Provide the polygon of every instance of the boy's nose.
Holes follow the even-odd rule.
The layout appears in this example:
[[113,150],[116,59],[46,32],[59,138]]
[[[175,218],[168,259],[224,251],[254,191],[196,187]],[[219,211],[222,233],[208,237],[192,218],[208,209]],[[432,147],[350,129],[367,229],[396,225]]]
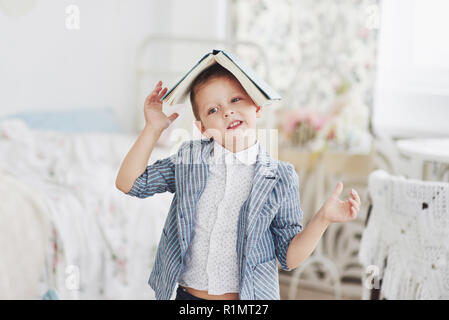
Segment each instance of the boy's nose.
[[226,109],[224,113],[224,117],[226,118],[229,117],[229,116],[234,114],[234,111],[229,109]]

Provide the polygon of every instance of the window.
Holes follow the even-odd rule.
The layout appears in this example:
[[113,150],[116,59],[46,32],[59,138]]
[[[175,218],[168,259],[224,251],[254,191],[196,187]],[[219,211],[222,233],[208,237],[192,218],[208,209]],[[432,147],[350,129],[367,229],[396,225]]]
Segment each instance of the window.
[[448,121],[449,117],[449,42],[447,34],[449,30],[449,1],[443,0],[399,0],[393,1],[383,0],[381,11],[381,23],[378,54],[378,64],[373,115],[374,131],[388,134],[395,137],[424,136],[449,136],[449,131]]

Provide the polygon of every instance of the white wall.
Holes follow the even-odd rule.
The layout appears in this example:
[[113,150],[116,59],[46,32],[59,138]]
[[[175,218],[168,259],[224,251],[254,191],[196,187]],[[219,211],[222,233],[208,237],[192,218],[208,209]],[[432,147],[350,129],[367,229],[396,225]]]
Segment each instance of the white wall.
[[[134,0],[130,1],[114,0],[70,0],[37,0],[34,9],[25,15],[13,17],[0,10],[0,116],[28,110],[57,110],[84,107],[112,107],[116,110],[124,128],[129,131],[134,124],[136,108],[134,72],[134,65],[137,47],[145,36],[151,34],[168,34],[202,36],[215,36],[226,32],[217,16],[221,11],[226,0],[209,1],[205,0],[186,1],[176,0]],[[76,5],[80,11],[80,30],[70,30],[66,29],[66,9],[67,5]]]
[[226,24],[228,5],[228,1],[224,0],[191,0],[187,1],[183,0],[171,0],[172,6],[172,33],[180,35],[200,36],[209,37],[223,37],[227,34]]

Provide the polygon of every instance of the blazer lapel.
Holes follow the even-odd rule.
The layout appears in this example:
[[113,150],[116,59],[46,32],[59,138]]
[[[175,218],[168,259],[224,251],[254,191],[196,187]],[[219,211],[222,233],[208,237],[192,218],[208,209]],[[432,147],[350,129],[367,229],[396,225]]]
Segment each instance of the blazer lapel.
[[261,146],[259,146],[259,152],[256,163],[253,185],[249,196],[247,200],[248,201],[247,210],[247,220],[246,229],[249,240],[252,237],[258,216],[269,195],[279,179],[279,176],[277,172],[278,162],[272,159],[265,149]]
[[190,152],[184,152],[181,156],[182,160],[180,164],[180,176],[181,182],[180,186],[182,190],[177,211],[177,218],[179,229],[179,236],[182,254],[186,252],[192,234],[192,230],[195,220],[197,206],[197,202],[205,188],[208,176],[209,170],[208,160],[213,146],[212,140],[206,139],[202,139],[199,141],[191,141]]

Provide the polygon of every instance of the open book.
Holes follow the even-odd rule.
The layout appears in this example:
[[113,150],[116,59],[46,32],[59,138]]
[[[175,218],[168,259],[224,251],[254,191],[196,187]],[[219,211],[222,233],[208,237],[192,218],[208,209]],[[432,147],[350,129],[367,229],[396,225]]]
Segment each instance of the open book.
[[191,86],[196,77],[204,70],[213,64],[218,63],[231,72],[235,76],[257,106],[264,106],[276,104],[280,104],[281,98],[279,94],[270,87],[236,56],[221,50],[214,50],[207,54],[180,80],[162,97],[162,100],[170,105],[181,103],[187,98]]

